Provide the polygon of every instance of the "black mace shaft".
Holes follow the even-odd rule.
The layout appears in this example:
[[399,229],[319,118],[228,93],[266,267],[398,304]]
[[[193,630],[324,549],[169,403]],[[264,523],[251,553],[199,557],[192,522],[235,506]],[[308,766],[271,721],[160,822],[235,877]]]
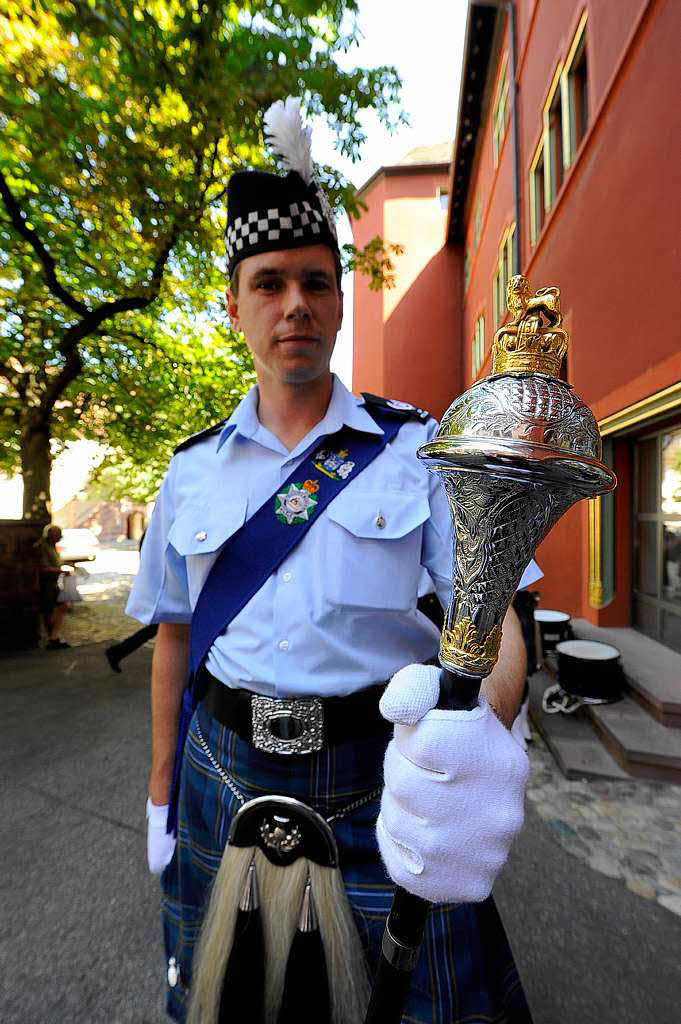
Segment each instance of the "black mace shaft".
[[[416,966],[424,934],[426,921],[432,903],[397,886],[383,936],[382,949],[371,997],[364,1024],[400,1024],[410,988],[412,974]],[[440,677],[440,697],[436,707],[451,710],[471,710],[476,707],[482,678],[453,672],[443,667]]]

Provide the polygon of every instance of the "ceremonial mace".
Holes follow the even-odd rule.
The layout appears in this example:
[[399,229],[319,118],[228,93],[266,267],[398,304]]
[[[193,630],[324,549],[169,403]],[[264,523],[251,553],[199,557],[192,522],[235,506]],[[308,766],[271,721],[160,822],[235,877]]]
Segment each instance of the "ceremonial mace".
[[[615,489],[616,475],[601,461],[601,439],[594,415],[559,375],[569,338],[562,326],[559,288],[542,288],[532,298],[527,280],[518,274],[507,283],[507,304],[512,319],[495,333],[492,374],[474,384],[448,407],[435,438],[420,447],[417,454],[430,470],[441,475],[454,525],[452,596],[442,631],[439,658],[441,665],[439,709],[470,710],[476,706],[482,679],[490,674],[498,658],[504,617],[524,571],[539,544],[558,520],[575,502]],[[430,903],[398,886],[384,933],[380,961],[365,1024],[399,1024],[418,957]]]

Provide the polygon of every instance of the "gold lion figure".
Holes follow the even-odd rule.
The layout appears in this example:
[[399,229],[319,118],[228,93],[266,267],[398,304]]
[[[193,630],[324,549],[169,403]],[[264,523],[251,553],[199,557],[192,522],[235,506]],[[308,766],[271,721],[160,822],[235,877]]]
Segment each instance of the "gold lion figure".
[[509,281],[507,287],[507,305],[512,318],[512,322],[516,324],[531,318],[538,328],[541,324],[540,316],[543,314],[551,327],[559,326],[562,322],[560,307],[560,289],[553,286],[539,289],[535,296],[531,297],[528,281],[521,275],[515,275]]
[[509,281],[507,287],[507,304],[511,319],[495,333],[493,352],[493,373],[510,372],[539,372],[558,377],[560,373],[560,366],[568,346],[568,334],[561,328],[560,289],[554,286],[539,289],[532,297],[528,281],[521,275],[515,275]]

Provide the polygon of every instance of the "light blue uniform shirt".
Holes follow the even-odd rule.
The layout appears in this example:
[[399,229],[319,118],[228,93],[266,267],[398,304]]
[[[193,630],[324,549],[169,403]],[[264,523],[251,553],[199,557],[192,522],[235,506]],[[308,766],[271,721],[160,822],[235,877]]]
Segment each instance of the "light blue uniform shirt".
[[[415,450],[437,432],[437,422],[412,419],[402,426],[396,438],[328,504],[301,541],[213,644],[205,661],[209,671],[224,683],[270,696],[345,695],[386,679],[405,664],[427,660],[437,652],[439,635],[432,623],[416,609],[417,592],[423,592],[422,574],[425,569],[445,607],[450,597],[452,556],[451,517],[441,482],[418,461]],[[140,568],[127,605],[127,613],[145,623],[189,623],[204,582],[225,541],[269,498],[274,512],[275,492],[322,437],[346,425],[371,434],[383,433],[359,399],[334,378],[332,396],[326,415],[291,452],[257,420],[257,386],[244,398],[222,429],[172,457],[143,544]],[[543,575],[532,562],[519,584],[526,587]]]

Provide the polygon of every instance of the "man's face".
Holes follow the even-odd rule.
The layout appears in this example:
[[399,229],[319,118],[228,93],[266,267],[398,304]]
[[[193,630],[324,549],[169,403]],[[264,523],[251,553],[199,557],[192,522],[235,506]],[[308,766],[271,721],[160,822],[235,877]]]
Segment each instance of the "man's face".
[[343,310],[342,294],[337,289],[333,254],[326,244],[254,255],[240,262],[238,298],[228,291],[228,310],[233,326],[242,331],[252,352],[259,380],[268,377],[281,383],[308,383],[327,376],[337,333],[341,325]]

